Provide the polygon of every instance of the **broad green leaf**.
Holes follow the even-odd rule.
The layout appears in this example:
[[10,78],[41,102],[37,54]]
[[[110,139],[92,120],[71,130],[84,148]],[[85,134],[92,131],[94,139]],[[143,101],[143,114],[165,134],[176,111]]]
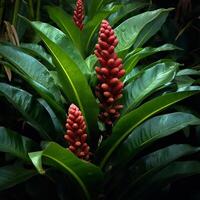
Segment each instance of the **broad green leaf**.
[[126,56],[124,64],[124,67],[126,71],[126,73],[129,73],[136,65],[140,60],[144,58],[159,52],[165,51],[169,51],[179,49],[179,48],[171,44],[165,44],[161,46],[156,48],[149,47],[136,49],[131,52]]
[[35,143],[30,139],[12,131],[6,128],[2,127],[0,127],[0,151],[3,152],[9,153],[26,161],[29,161],[28,152],[35,149],[32,148],[35,146]]
[[128,84],[139,77],[144,73],[144,71],[155,66],[159,64],[169,66],[180,66],[181,64],[168,59],[163,59],[159,60],[150,64],[146,65],[139,65],[133,68],[130,73],[126,74],[124,79],[123,81],[125,84],[126,85]]
[[184,87],[180,88],[176,91],[178,92],[187,91],[192,91],[197,90],[195,91],[200,91],[200,86],[186,86]]
[[121,56],[121,54],[125,54],[121,52],[127,51],[132,45],[134,49],[140,47],[157,32],[161,27],[165,21],[168,15],[168,13],[173,9],[169,8],[171,9],[160,9],[152,11],[148,11],[144,13],[135,16],[128,19],[119,25],[115,30],[116,35],[119,41],[119,43],[116,49],[118,51]]
[[82,73],[81,72],[74,60],[72,60],[66,52],[56,44],[49,39],[41,30],[37,25],[39,24],[35,22],[32,22],[32,24],[35,29],[46,45],[54,58],[57,64],[56,66],[62,86],[64,94],[68,97],[71,102],[71,103],[75,103],[79,107],[83,114],[86,120],[87,126],[90,134],[93,134],[94,137],[96,137],[94,134],[98,128],[97,128],[98,106],[94,96],[93,95],[91,89],[88,84],[86,79]]
[[108,20],[111,25],[113,25],[120,21],[123,18],[130,13],[133,15],[133,13],[134,13],[139,10],[147,6],[148,4],[147,2],[143,1],[133,1],[135,2],[128,3],[124,3],[119,11],[116,12],[109,16]]
[[[30,23],[37,32],[41,32],[47,39],[52,41],[52,42],[58,46],[65,52],[66,57],[65,59],[69,58],[69,59],[74,61],[74,62],[79,68],[84,75],[88,76],[88,68],[83,58],[78,50],[71,41],[71,39],[61,31],[53,26],[49,24],[41,22],[32,22],[28,21]],[[26,19],[23,20],[25,20],[27,21]]]
[[[119,163],[124,165],[124,169],[122,173],[119,175],[124,176],[128,176],[126,182],[127,183],[122,186],[120,185],[121,179],[119,179],[114,174],[110,182],[114,183],[112,185],[112,189],[117,190],[120,186],[121,192],[122,190],[124,194],[125,193],[132,188],[136,186],[138,187],[138,186],[142,187],[146,180],[151,179],[152,176],[161,170],[174,161],[183,157],[183,156],[187,156],[195,153],[199,151],[200,149],[199,147],[194,147],[190,145],[186,144],[174,144],[158,150],[143,157],[135,161],[134,159],[132,163],[127,164],[130,166],[131,165],[132,166],[127,168],[127,167],[126,163]],[[118,170],[115,170],[117,175]],[[110,171],[109,174],[111,173]]]
[[8,166],[0,167],[0,191],[2,191],[4,190],[12,187],[29,179],[37,174],[38,173],[34,170],[29,170],[22,167],[15,166],[11,165],[6,165]]
[[49,114],[51,118],[52,122],[54,125],[55,130],[57,134],[57,138],[59,137],[63,137],[65,131],[64,126],[64,122],[62,125],[55,113],[44,99],[38,99],[38,101],[39,101],[42,106],[43,104],[43,106]]
[[93,87],[95,87],[97,83],[97,78],[95,70],[95,65],[97,62],[97,58],[96,56],[92,54],[91,56],[90,54],[90,56],[86,58],[85,62],[86,62],[90,71],[90,75],[89,82],[88,80],[90,86]]
[[156,151],[143,157],[136,162],[134,164],[130,169],[131,173],[131,177],[132,177],[134,181],[133,180],[132,184],[136,184],[136,183],[146,179],[152,174],[160,171],[160,169],[164,167],[170,163],[184,156],[192,154],[198,152],[200,148],[191,146],[192,145],[184,144],[176,144],[172,145]]
[[47,100],[47,101],[60,115],[64,115],[65,113],[62,107],[61,99],[61,95],[60,91],[57,86],[56,86],[52,76],[46,68],[46,67],[33,57],[21,51],[17,48],[12,46],[0,45],[0,54],[12,64],[8,66],[17,73],[31,85],[40,95],[42,97]]
[[47,10],[50,17],[57,25],[61,30],[62,31],[68,36],[76,47],[81,51],[81,42],[80,31],[78,27],[75,24],[73,20],[72,16],[68,15],[66,11],[65,11],[59,7],[55,6],[46,6]]
[[90,194],[93,194],[95,190],[98,190],[100,186],[103,177],[103,173],[101,172],[100,168],[86,161],[84,161],[78,158],[72,153],[68,150],[62,147],[57,144],[52,142],[48,144],[46,148],[43,151],[30,153],[29,155],[33,163],[38,171],[43,174],[46,171],[42,168],[42,164],[44,164],[49,165],[58,169],[67,174],[71,180],[75,182],[77,187],[80,188],[84,195],[86,199],[90,199]]
[[89,18],[95,17],[99,12],[100,11],[101,13],[101,8],[105,5],[109,3],[111,0],[100,0],[96,1],[92,0],[88,0],[90,1],[89,4],[90,5],[89,10],[89,14],[88,12]]
[[0,83],[0,94],[4,96],[23,116],[31,126],[35,128],[39,133],[43,139],[50,140],[51,140],[53,136],[55,139],[55,131],[50,117],[48,113],[42,105],[29,93],[21,89],[12,86],[5,83]]
[[176,76],[175,81],[177,85],[178,89],[178,91],[180,91],[184,88],[190,87],[195,81],[195,80],[188,76]]
[[103,19],[106,19],[107,17],[108,16],[116,10],[114,6],[113,8],[112,8],[108,11],[104,10],[99,12],[90,20],[86,23],[83,29],[82,34],[84,45],[83,45],[85,50],[87,51],[86,54],[90,53],[92,53],[88,51],[91,50],[92,50],[91,43],[94,36]]
[[182,76],[195,75],[200,75],[200,71],[192,69],[182,69],[184,70],[180,70],[177,74],[177,76]]
[[155,117],[150,119],[142,124],[132,131],[122,144],[116,149],[115,153],[111,159],[110,164],[111,165],[125,164],[129,161],[139,152],[145,148],[149,146],[154,142],[161,138],[165,137],[174,133],[190,125],[199,125],[200,123],[200,119],[191,114],[181,112],[177,112],[175,113],[167,114]]
[[149,198],[149,194],[155,194],[156,191],[164,186],[174,182],[181,179],[189,177],[195,175],[200,174],[200,162],[196,161],[176,161],[157,173],[156,175],[153,175],[144,182],[143,182],[142,186],[138,185],[134,188],[130,188],[129,192],[126,191],[124,196],[121,196],[120,199],[144,199]]
[[21,43],[20,46],[23,51],[33,56],[37,57],[43,61],[45,62],[46,66],[49,70],[55,70],[55,67],[53,63],[52,58],[45,50],[42,46],[34,43]]
[[126,86],[125,87],[123,91],[123,96],[122,103],[124,106],[123,111],[122,109],[122,114],[124,114],[130,111],[138,105],[143,100],[154,92],[160,87],[166,84],[171,81],[174,77],[177,69],[177,65],[168,65],[164,63],[160,63],[146,70],[138,77],[131,82]]
[[105,165],[109,158],[112,154],[117,148],[133,130],[135,128],[153,115],[154,115],[174,104],[180,101],[193,95],[198,93],[198,91],[184,91],[186,92],[181,92],[165,94],[165,95],[157,97],[145,103],[133,111],[120,118],[114,126],[112,135],[100,146],[99,151],[99,156],[102,158],[101,163],[101,168]]

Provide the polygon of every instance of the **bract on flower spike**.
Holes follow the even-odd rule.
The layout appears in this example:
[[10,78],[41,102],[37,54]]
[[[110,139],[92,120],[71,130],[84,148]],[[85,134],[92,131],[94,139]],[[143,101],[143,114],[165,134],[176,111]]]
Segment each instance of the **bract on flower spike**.
[[66,122],[66,129],[67,129],[66,133],[64,137],[66,141],[67,141],[69,145],[68,149],[80,158],[85,160],[89,160],[90,154],[90,148],[88,144],[86,143],[87,137],[86,128],[86,124],[83,116],[81,112],[78,107],[74,104],[71,104],[68,111],[68,116]]
[[124,76],[125,72],[123,68],[122,59],[118,57],[115,52],[115,48],[118,44],[118,40],[112,28],[107,20],[103,20],[100,29],[99,33],[98,42],[95,47],[95,51],[94,52],[97,57],[101,67],[98,66],[95,68],[98,80],[98,84],[96,87],[96,95],[100,102],[100,107],[101,111],[99,117],[101,121],[108,125],[112,126],[113,122],[120,116],[119,110],[123,108],[123,105],[119,104],[118,101],[122,96],[123,84],[120,78]]
[[74,22],[80,30],[82,30],[84,25],[83,22],[85,15],[84,4],[84,0],[77,0],[76,5],[74,12],[73,18]]

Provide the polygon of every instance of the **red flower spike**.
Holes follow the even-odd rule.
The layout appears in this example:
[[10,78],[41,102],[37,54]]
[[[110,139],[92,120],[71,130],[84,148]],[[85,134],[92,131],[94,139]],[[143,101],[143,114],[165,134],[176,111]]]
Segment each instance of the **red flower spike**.
[[77,0],[76,5],[74,12],[73,18],[74,22],[80,30],[82,30],[84,25],[83,22],[85,16],[84,5],[84,1],[82,0]]
[[123,68],[122,59],[118,57],[115,52],[115,48],[118,43],[118,41],[112,28],[106,20],[103,20],[100,28],[98,42],[95,47],[95,51],[94,52],[100,64],[100,68],[98,65],[95,69],[99,83],[96,87],[96,94],[100,102],[100,106],[101,112],[99,116],[99,119],[109,126],[112,126],[112,124],[120,115],[118,111],[124,107],[117,102],[122,96],[123,84],[120,78],[125,75],[125,71]]
[[71,104],[68,111],[68,116],[66,122],[66,126],[67,130],[65,136],[64,134],[64,139],[68,142],[69,146],[69,148],[68,149],[80,158],[88,161],[91,153],[89,151],[90,147],[89,146],[86,142],[87,138],[86,128],[86,124],[83,116],[81,112],[77,106],[73,104]]

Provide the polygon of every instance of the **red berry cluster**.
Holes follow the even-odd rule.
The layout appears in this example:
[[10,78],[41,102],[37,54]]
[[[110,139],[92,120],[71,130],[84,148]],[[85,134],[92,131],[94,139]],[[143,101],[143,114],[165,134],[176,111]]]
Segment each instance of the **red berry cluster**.
[[77,0],[76,6],[74,12],[73,19],[75,23],[80,30],[82,30],[84,25],[83,24],[84,16],[85,18],[84,11],[84,1],[82,0]]
[[69,148],[68,149],[80,158],[82,159],[89,160],[90,153],[89,151],[90,147],[89,146],[86,142],[87,137],[86,128],[86,124],[83,116],[81,112],[77,106],[73,104],[71,104],[68,111],[68,115],[67,119],[66,124],[67,131],[64,137],[68,143],[69,144]]
[[114,50],[118,43],[118,41],[112,28],[106,20],[103,20],[100,28],[98,42],[96,45],[94,53],[95,53],[101,66],[95,68],[97,76],[99,82],[96,88],[96,94],[100,102],[101,113],[99,117],[102,121],[108,125],[112,125],[113,121],[120,116],[119,110],[124,106],[116,102],[122,97],[122,90],[124,85],[120,79],[125,74],[125,70],[123,68],[122,59],[118,57]]

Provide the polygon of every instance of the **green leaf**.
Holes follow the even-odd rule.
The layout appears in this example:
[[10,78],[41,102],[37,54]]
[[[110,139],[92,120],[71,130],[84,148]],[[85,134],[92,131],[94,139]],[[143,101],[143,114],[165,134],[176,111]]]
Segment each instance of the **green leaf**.
[[178,89],[178,91],[184,90],[183,89],[191,86],[195,81],[195,80],[188,76],[176,76],[175,81],[177,85]]
[[95,55],[91,54],[90,56],[86,58],[85,62],[86,62],[90,71],[89,85],[92,87],[95,87],[97,83],[97,78],[95,70],[95,65],[97,62],[97,57]]
[[56,44],[53,42],[42,32],[41,31],[40,27],[38,27],[38,23],[34,22],[31,23],[48,48],[55,60],[57,64],[56,66],[62,86],[64,94],[68,97],[71,102],[71,103],[75,103],[79,107],[83,114],[85,118],[89,132],[89,133],[94,135],[98,129],[97,127],[98,107],[97,103],[88,84],[86,79],[82,73],[81,72],[74,60],[72,60],[66,52]]
[[85,50],[87,51],[86,54],[91,53],[90,50],[92,50],[91,45],[92,40],[95,34],[103,19],[107,18],[107,16],[108,16],[115,11],[115,8],[112,8],[108,11],[104,11],[104,10],[99,12],[90,20],[86,23],[82,31],[82,34],[84,45],[83,45]]
[[149,47],[136,49],[131,52],[128,54],[127,55],[125,59],[124,68],[126,71],[126,73],[129,73],[136,65],[140,60],[144,58],[159,52],[165,51],[169,51],[179,49],[181,49],[171,44],[165,44],[161,46],[156,48]]
[[101,8],[105,5],[109,3],[111,0],[97,0],[99,1],[89,0],[91,1],[90,3],[89,14],[88,12],[89,18],[95,17],[99,12],[100,11],[101,13]]
[[43,61],[45,62],[46,66],[49,70],[55,70],[55,67],[53,63],[52,58],[45,50],[42,46],[34,43],[21,43],[20,46],[21,48],[24,52],[36,57],[37,57]]
[[14,165],[7,165],[9,166],[0,167],[0,191],[2,191],[4,190],[12,187],[29,179],[37,174],[38,173],[34,170],[28,170],[22,167],[12,166]]
[[131,82],[126,86],[125,87],[123,91],[123,96],[122,103],[124,106],[123,111],[122,109],[122,114],[126,113],[130,111],[137,106],[143,100],[154,92],[160,87],[166,84],[172,80],[176,74],[177,66],[172,63],[172,65],[163,63],[160,63],[146,70],[138,77]]
[[73,20],[72,16],[68,15],[66,11],[65,11],[59,7],[55,6],[46,6],[48,13],[50,17],[57,25],[71,40],[76,47],[81,51],[81,42],[80,31],[76,25],[75,24]]
[[199,71],[192,69],[182,69],[184,70],[180,70],[177,74],[177,76],[182,76],[195,75],[200,75],[200,71]]
[[152,11],[148,11],[144,13],[135,16],[128,19],[118,26],[115,30],[116,35],[119,41],[119,43],[116,49],[119,53],[120,55],[125,54],[121,52],[127,51],[132,45],[134,49],[142,46],[149,39],[155,34],[156,34],[161,27],[165,21],[169,13],[172,9],[170,8],[168,9],[160,9]]
[[44,99],[38,99],[38,101],[39,101],[42,106],[43,104],[43,106],[49,114],[51,118],[52,122],[54,125],[55,130],[57,134],[57,138],[59,137],[63,137],[65,131],[64,127],[64,123],[62,124],[59,120],[55,113],[54,112],[48,104]]
[[196,118],[194,115],[186,113],[181,112],[177,112],[175,113],[167,114],[155,117],[150,119],[142,124],[132,131],[124,142],[116,149],[115,153],[111,159],[109,163],[115,166],[120,164],[120,163],[124,165],[132,159],[137,153],[141,151],[145,148],[149,146],[153,143],[159,139],[170,135],[190,125],[199,125],[200,123],[200,119]]
[[0,55],[1,55],[8,60],[11,64],[9,67],[25,79],[40,95],[42,97],[47,100],[47,101],[61,116],[65,114],[64,110],[62,107],[61,98],[61,94],[53,79],[53,78],[49,72],[46,68],[46,67],[33,57],[21,51],[17,48],[13,46],[0,45]]
[[147,155],[140,159],[136,162],[134,164],[130,169],[131,173],[131,176],[133,179],[132,185],[143,180],[147,180],[149,176],[155,173],[160,171],[160,169],[161,169],[170,163],[184,156],[192,154],[198,152],[200,148],[191,146],[192,145],[184,144],[176,144],[168,146],[162,149],[160,149],[152,153]]
[[26,161],[29,161],[28,152],[32,150],[35,145],[35,143],[30,139],[12,131],[3,127],[0,127],[0,151],[3,152],[9,153]]
[[116,12],[109,16],[108,20],[111,25],[113,25],[117,23],[123,18],[130,13],[133,15],[133,13],[134,13],[139,10],[147,6],[148,4],[147,2],[143,1],[133,1],[135,2],[128,3],[124,3],[119,11]]
[[98,190],[100,186],[103,176],[103,174],[100,169],[96,166],[86,161],[84,161],[78,158],[72,153],[68,150],[62,147],[57,144],[52,142],[48,144],[44,151],[30,153],[29,155],[35,166],[38,171],[43,174],[46,171],[42,168],[42,164],[44,164],[52,166],[62,171],[68,175],[76,184],[77,187],[80,188],[84,195],[86,199],[90,199],[90,194],[93,194],[95,190]]
[[30,125],[36,129],[38,131],[42,138],[47,140],[51,140],[52,137],[56,137],[53,125],[51,121],[51,119],[48,113],[40,103],[29,93],[23,90],[4,83],[0,83],[0,94],[1,94],[6,97],[7,100],[20,112]]
[[112,135],[100,146],[99,151],[99,156],[102,158],[101,163],[101,168],[105,165],[109,158],[112,154],[131,132],[131,131],[147,119],[152,116],[174,104],[180,101],[193,95],[198,93],[198,91],[184,91],[186,92],[181,92],[165,94],[165,95],[157,97],[145,103],[133,111],[132,111],[121,118],[118,121],[114,126]]
[[125,197],[130,197],[130,199],[134,198],[140,199],[144,199],[141,197],[145,196],[149,198],[149,193],[153,193],[157,191],[158,191],[158,189],[168,184],[170,184],[178,180],[189,177],[195,175],[200,174],[200,162],[196,161],[176,161],[157,173],[156,175],[153,175],[144,182],[143,183],[141,188],[141,184],[137,186],[139,187],[131,188],[129,194],[128,192],[124,193],[127,195],[121,197],[121,199],[128,199]]
[[[86,76],[88,76],[88,72],[89,73],[87,65],[84,60],[80,53],[73,43],[72,43],[70,38],[67,37],[63,32],[51,25],[46,23],[40,22],[32,22],[28,21],[38,33],[42,33],[47,39],[52,41],[52,42],[58,46],[64,51],[66,56],[64,57],[69,57],[70,60],[74,60],[72,61],[78,66],[82,73]],[[26,22],[28,20],[24,18],[23,18]]]
[[[126,184],[125,184],[121,187],[121,191],[123,191],[121,194],[122,196],[127,193],[127,190],[131,192],[132,188],[137,187],[143,187],[143,184],[154,175],[160,171],[168,165],[174,161],[183,157],[183,156],[187,156],[195,153],[199,151],[200,149],[199,147],[194,147],[190,145],[186,144],[174,144],[158,150],[143,157],[135,161],[135,160],[132,161],[134,162],[127,164],[132,166],[130,168],[129,166],[127,171],[127,166],[127,165],[123,163],[123,164],[126,168],[124,168],[124,172],[122,176],[127,176]],[[113,190],[118,188],[119,186],[120,188],[120,178],[119,181],[115,175],[113,175],[113,178],[109,181],[114,183],[112,185]],[[116,173],[118,172],[116,169]]]

